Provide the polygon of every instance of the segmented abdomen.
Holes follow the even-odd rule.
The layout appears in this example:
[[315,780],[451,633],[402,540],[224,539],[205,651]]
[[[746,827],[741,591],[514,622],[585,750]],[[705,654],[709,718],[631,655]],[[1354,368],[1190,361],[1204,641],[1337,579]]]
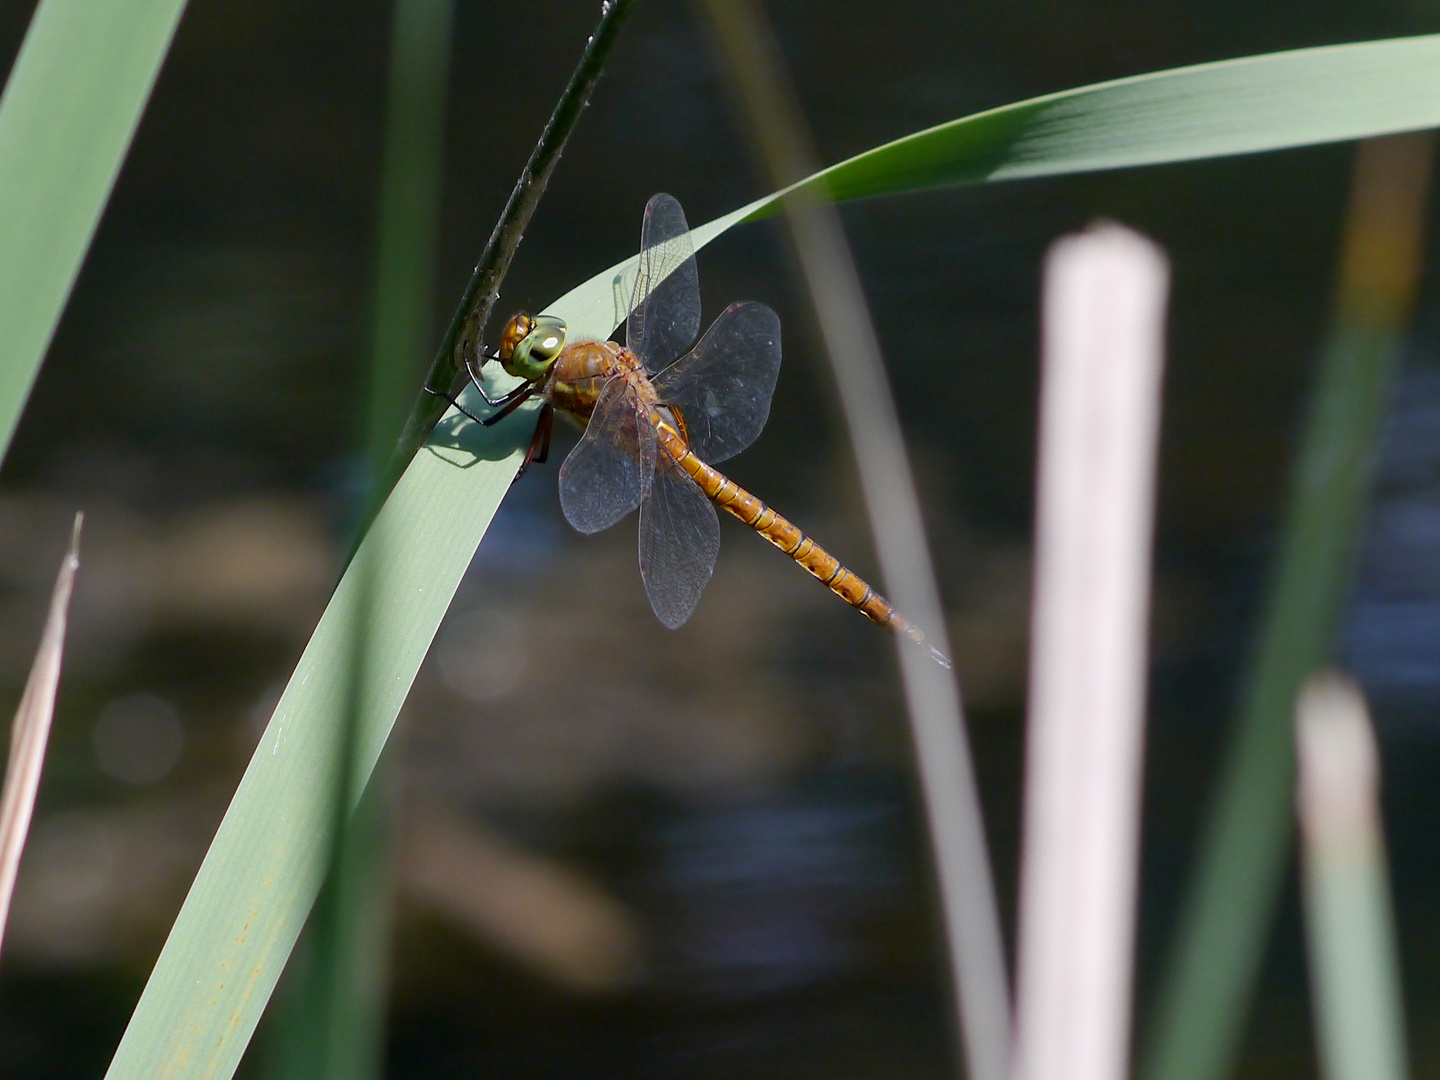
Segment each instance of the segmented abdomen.
[[923,634],[867,583],[792,523],[758,498],[700,459],[690,450],[681,436],[663,423],[656,427],[661,446],[717,506],[739,519],[788,555],[842,599],[873,621],[917,642],[923,641]]

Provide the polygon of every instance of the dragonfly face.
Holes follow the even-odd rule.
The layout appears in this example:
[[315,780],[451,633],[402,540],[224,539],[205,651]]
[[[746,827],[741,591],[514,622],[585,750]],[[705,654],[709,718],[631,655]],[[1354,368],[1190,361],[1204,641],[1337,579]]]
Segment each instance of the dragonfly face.
[[566,323],[557,317],[544,315],[534,317],[518,313],[508,321],[502,335],[498,360],[509,374],[535,383],[546,375],[566,344]]

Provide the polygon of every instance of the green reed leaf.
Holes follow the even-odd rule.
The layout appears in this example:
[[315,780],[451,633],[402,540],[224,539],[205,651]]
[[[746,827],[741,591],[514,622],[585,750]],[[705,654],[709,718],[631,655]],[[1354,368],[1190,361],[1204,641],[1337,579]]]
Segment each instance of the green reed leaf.
[[844,200],[938,187],[1196,160],[1333,142],[1433,127],[1440,123],[1440,34],[1359,44],[1305,49],[1168,70],[1039,97],[933,127],[848,159],[803,182],[817,194]]
[[7,449],[133,135],[184,6],[184,0],[40,0],[0,101],[0,458]]
[[[229,1077],[245,1046],[318,891],[329,857],[330,790],[346,706],[351,621],[363,559],[383,550],[371,567],[376,608],[386,613],[371,642],[362,700],[354,791],[368,778],[458,584],[520,464],[533,426],[533,403],[496,429],[481,430],[451,410],[397,483],[326,610],[279,704],[190,891],[110,1069],[109,1077]],[[1440,125],[1440,36],[1285,53],[1177,70],[1088,87],[986,112],[898,140],[826,170],[806,182],[837,198],[870,197],[932,187],[1247,153]],[[608,336],[622,320],[634,258],[599,273],[545,310],[566,319],[575,338]],[[781,191],[694,230],[697,249],[743,220],[772,213]]]

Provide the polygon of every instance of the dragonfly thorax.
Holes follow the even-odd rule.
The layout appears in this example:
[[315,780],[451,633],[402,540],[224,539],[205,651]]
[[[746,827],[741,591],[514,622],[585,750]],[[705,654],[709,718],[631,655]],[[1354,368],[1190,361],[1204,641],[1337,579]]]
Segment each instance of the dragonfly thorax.
[[522,313],[511,316],[502,333],[498,359],[507,373],[534,382],[545,376],[565,346],[567,329],[564,321],[554,316],[541,315],[534,317]]

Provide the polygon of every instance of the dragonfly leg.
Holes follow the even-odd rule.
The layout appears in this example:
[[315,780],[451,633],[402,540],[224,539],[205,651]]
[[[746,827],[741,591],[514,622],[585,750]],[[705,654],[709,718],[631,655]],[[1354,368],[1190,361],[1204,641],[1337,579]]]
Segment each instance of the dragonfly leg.
[[539,451],[533,460],[537,463],[542,464],[547,463],[554,423],[554,407],[548,404],[542,409],[537,432],[543,432]]
[[457,399],[445,393],[433,389],[427,386],[422,386],[422,390],[426,393],[435,396],[441,397],[456,408],[466,416],[477,423],[484,424],[483,420],[476,416],[459,403]]
[[538,383],[528,382],[513,390],[493,404],[502,406],[498,411],[479,421],[482,426],[491,426],[502,420],[516,409],[535,393],[538,388]]
[[525,457],[512,483],[519,480],[533,463],[546,463],[553,425],[554,414],[552,406],[548,404],[543,407],[533,436]]
[[423,392],[442,398],[458,409],[466,416],[482,426],[491,426],[507,416],[532,395],[537,390],[537,384],[530,382],[523,383],[499,398],[491,399],[485,393],[473,370],[467,365],[467,369],[472,381],[488,405],[500,410],[484,418],[478,417],[467,409],[454,397],[426,386],[422,386]]
[[[467,358],[465,363],[466,371],[472,383],[485,402],[494,409],[509,404],[512,398],[525,389],[523,385],[496,399],[491,399],[485,390],[480,377],[477,372],[473,361]],[[490,357],[482,357],[482,361],[486,359],[493,359]]]

